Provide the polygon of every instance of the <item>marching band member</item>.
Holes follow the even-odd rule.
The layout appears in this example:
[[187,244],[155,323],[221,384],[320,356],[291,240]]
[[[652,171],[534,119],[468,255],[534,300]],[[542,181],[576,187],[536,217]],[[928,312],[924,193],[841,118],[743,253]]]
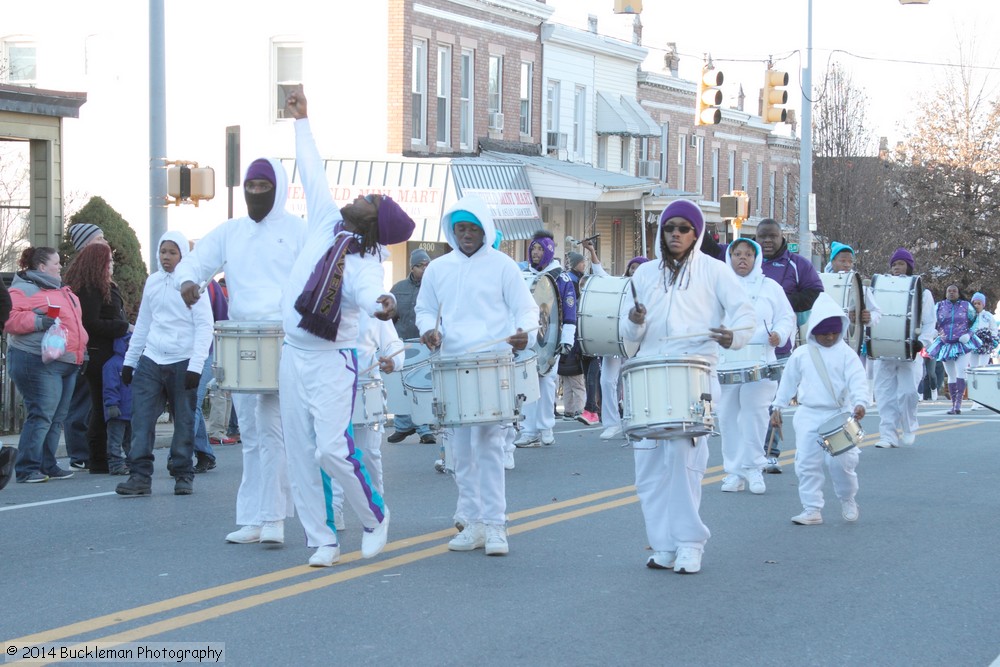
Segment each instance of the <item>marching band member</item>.
[[[975,368],[989,364],[992,352],[997,348],[998,338],[998,329],[996,320],[991,312],[985,310],[986,298],[982,292],[975,292],[972,297],[971,302],[977,313],[976,320],[971,329],[978,337],[982,343],[975,352],[970,354],[970,368]],[[974,401],[969,408],[974,411],[980,407]]]
[[[739,492],[747,485],[753,494],[762,494],[766,491],[762,470],[767,461],[759,445],[768,430],[768,408],[777,388],[777,383],[768,377],[756,381],[722,385],[718,406],[724,469],[728,473],[721,486],[723,492]],[[726,254],[726,262],[739,279],[740,284],[752,303],[757,317],[757,326],[748,344],[765,346],[764,362],[775,363],[775,348],[793,334],[796,326],[796,318],[780,285],[763,275],[761,268],[763,257],[759,244],[749,239],[739,238],[729,244]]]
[[[521,270],[531,274],[548,273],[555,280],[562,307],[562,320],[560,324],[560,339],[557,356],[569,352],[574,345],[576,329],[576,299],[573,285],[568,273],[564,271],[555,255],[555,243],[551,231],[539,230],[534,235],[528,247],[529,260],[519,264]],[[558,357],[551,370],[539,376],[540,396],[538,400],[524,406],[524,431],[515,442],[516,447],[528,448],[554,444],[553,434],[558,362]]]
[[843,331],[848,327],[848,319],[840,306],[828,295],[822,294],[816,299],[807,323],[807,343],[794,350],[785,368],[772,406],[771,425],[777,429],[783,424],[781,409],[788,407],[792,399],[797,397],[798,407],[793,418],[796,440],[795,471],[799,481],[798,488],[803,511],[790,519],[797,525],[817,525],[822,523],[824,473],[823,464],[829,469],[835,492],[842,504],[842,515],[845,521],[854,522],[859,518],[859,509],[855,499],[858,489],[856,469],[860,451],[856,446],[834,458],[819,445],[819,428],[828,421],[848,413],[858,422],[865,416],[867,405],[867,383],[864,369],[856,353],[843,339]]
[[[851,246],[833,241],[831,245],[831,259],[824,273],[848,273],[854,270],[855,252]],[[873,291],[870,286],[865,286],[863,294],[864,307],[861,312],[861,325],[866,326],[877,325],[881,318],[881,311],[874,297]],[[847,315],[853,321],[854,315],[853,311]]]
[[[718,346],[740,349],[750,340],[755,324],[754,309],[731,269],[698,251],[698,247],[705,230],[704,218],[698,206],[686,199],[671,202],[661,214],[656,255],[660,261],[641,264],[632,277],[636,292],[636,304],[621,320],[626,339],[643,343],[635,358],[697,355],[710,361],[714,397],[719,395],[715,370]],[[711,533],[699,515],[702,482],[708,459],[708,437],[662,440],[643,439],[634,449],[636,484],[648,540],[654,552],[645,565],[655,569],[672,569],[680,573],[700,572],[703,549]],[[705,336],[684,336],[703,331]],[[730,328],[722,327],[724,320]]]
[[928,355],[944,363],[949,382],[949,392],[952,402],[952,408],[947,414],[961,414],[961,407],[966,384],[965,378],[971,355],[983,343],[976,334],[973,326],[977,319],[977,311],[970,302],[961,299],[957,285],[949,285],[946,289],[946,299],[936,304],[936,324],[938,335],[927,348]]
[[[230,299],[229,316],[232,321],[280,321],[282,288],[305,241],[305,223],[298,217],[286,211],[287,175],[279,160],[259,158],[248,166],[244,179],[244,193],[249,215],[227,221],[204,236],[177,266],[175,281],[189,307],[199,300],[201,283],[209,281],[223,265]],[[295,514],[290,493],[278,393],[233,393],[233,403],[241,429],[243,473],[236,500],[236,524],[242,527],[226,536],[226,542],[279,544],[284,542],[284,519]]]
[[[878,448],[889,448],[913,444],[918,427],[917,416],[917,388],[923,373],[923,359],[915,354],[915,360],[876,359],[874,365],[874,383],[875,399],[879,409],[880,420]],[[915,346],[915,352],[931,344],[934,333],[934,302],[930,291],[925,289],[921,297],[921,318],[919,339]],[[907,249],[900,247],[891,256],[889,265],[891,276],[913,276],[914,258]]]
[[390,512],[371,478],[356,441],[351,422],[358,378],[357,345],[361,312],[387,322],[395,313],[395,299],[383,291],[383,246],[407,241],[416,224],[392,199],[381,195],[360,196],[339,210],[333,200],[307,116],[307,100],[300,89],[289,94],[285,107],[295,120],[296,152],[308,209],[308,239],[293,267],[281,302],[285,336],[279,373],[282,419],[288,439],[288,465],[293,497],[310,547],[317,548],[308,564],[317,568],[331,565],[341,557],[335,529],[329,525],[321,472],[337,481],[363,526],[361,557],[374,558],[386,545]]
[[[538,326],[538,308],[516,262],[496,249],[502,239],[485,202],[477,196],[466,196],[454,204],[443,216],[441,226],[453,251],[433,261],[425,271],[416,306],[416,319],[422,342],[432,349],[440,348],[442,356],[460,356],[504,335],[509,336],[505,341],[493,344],[484,351],[501,352],[526,349],[528,342],[527,330]],[[508,425],[498,423],[454,427],[448,435],[459,498],[455,520],[464,529],[447,544],[451,551],[472,551],[483,547],[487,556],[508,554],[503,444]]]

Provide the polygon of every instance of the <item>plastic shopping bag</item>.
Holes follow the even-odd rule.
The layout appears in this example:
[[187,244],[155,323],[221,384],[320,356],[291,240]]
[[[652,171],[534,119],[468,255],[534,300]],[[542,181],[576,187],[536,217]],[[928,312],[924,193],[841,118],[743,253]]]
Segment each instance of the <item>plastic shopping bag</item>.
[[57,360],[66,354],[66,343],[68,334],[67,330],[62,324],[59,318],[56,318],[54,323],[45,333],[42,338],[41,351],[43,363],[48,363],[52,361]]

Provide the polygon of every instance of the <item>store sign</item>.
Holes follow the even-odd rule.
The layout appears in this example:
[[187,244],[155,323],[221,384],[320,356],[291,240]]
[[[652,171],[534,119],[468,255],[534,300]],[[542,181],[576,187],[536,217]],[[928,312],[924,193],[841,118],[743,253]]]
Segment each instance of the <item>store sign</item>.
[[530,190],[490,190],[468,189],[462,188],[462,196],[473,195],[478,196],[484,200],[489,208],[492,216],[499,219],[535,219],[539,217],[535,202],[535,198]]
[[[405,188],[407,187],[362,185],[336,185],[330,187],[331,195],[338,206],[346,205],[358,197],[370,194],[377,194],[391,197],[412,219],[439,219],[443,213],[443,192],[441,188],[423,187]],[[286,210],[296,215],[304,216],[307,214],[304,189],[300,184],[289,184]]]

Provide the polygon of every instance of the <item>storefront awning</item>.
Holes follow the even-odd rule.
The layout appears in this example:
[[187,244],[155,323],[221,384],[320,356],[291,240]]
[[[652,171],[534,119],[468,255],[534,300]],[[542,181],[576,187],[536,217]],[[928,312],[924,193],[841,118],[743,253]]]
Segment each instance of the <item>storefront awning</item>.
[[597,110],[596,133],[600,135],[618,135],[634,137],[647,137],[660,136],[661,132],[659,127],[649,114],[643,109],[633,97],[598,91],[597,96]]
[[484,152],[482,157],[516,163],[525,166],[532,193],[537,197],[606,203],[638,200],[658,184],[650,180],[595,168],[585,164],[563,161],[549,157],[491,152]]
[[[440,228],[440,220],[445,210],[461,197],[470,194],[477,194],[487,201],[495,221],[507,240],[528,239],[542,225],[524,166],[479,158],[425,159],[399,157],[380,160],[325,160],[326,175],[334,200],[342,205],[361,195],[373,193],[390,196],[412,217],[417,226],[410,241],[447,242]],[[294,159],[287,158],[282,160],[293,177],[289,186],[287,209],[291,212],[305,217],[307,213],[304,193]]]

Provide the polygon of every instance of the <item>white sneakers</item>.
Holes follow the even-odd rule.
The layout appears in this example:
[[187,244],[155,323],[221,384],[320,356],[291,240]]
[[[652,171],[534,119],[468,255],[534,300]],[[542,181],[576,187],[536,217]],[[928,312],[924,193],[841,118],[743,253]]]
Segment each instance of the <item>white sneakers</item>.
[[610,426],[603,430],[600,436],[601,440],[611,440],[616,439],[622,436],[623,431],[620,425],[616,426]]
[[228,534],[225,539],[226,542],[240,544],[256,543],[260,542],[261,532],[261,526],[256,526],[248,525]]
[[463,530],[448,542],[448,549],[452,551],[470,551],[484,547],[486,540],[486,532],[485,525],[481,523],[475,522],[476,523],[467,524]]
[[766,492],[766,486],[761,471],[756,469],[747,471],[746,475],[746,479],[751,493],[760,495]]
[[260,529],[260,542],[266,544],[283,544],[284,540],[284,532],[283,519],[276,521],[265,521]]
[[514,449],[509,451],[504,451],[504,466],[505,470],[511,470],[515,469]]
[[387,536],[390,517],[390,513],[387,507],[384,510],[383,520],[372,530],[365,529],[362,538],[361,552],[362,558],[371,558],[379,554],[384,548],[387,542]]
[[910,446],[914,444],[915,440],[915,434],[913,433],[904,432],[901,437],[901,443],[906,446]]
[[854,498],[842,501],[842,516],[846,522],[854,522],[858,520],[859,516],[859,508]]
[[656,551],[647,559],[646,566],[651,569],[673,569],[676,561],[676,552],[670,551]]
[[676,558],[674,564],[674,569],[675,573],[688,574],[698,573],[701,568],[702,551],[694,547],[679,547],[676,554]]
[[745,486],[744,480],[740,475],[729,474],[725,478],[720,489],[724,492],[739,492],[744,490]]
[[540,435],[540,440],[542,445],[547,446],[554,444],[554,433],[550,430],[548,431],[543,431]]
[[536,448],[541,446],[542,444],[540,437],[536,434],[528,434],[527,431],[523,431],[514,442],[515,447],[522,448]]
[[339,545],[326,545],[317,548],[313,555],[308,559],[308,565],[312,567],[329,567],[339,561],[341,555]]
[[498,524],[491,524],[486,526],[485,548],[485,552],[487,556],[507,555],[509,551],[506,528],[502,525]]
[[792,517],[791,521],[796,524],[801,525],[818,525],[823,523],[822,515],[819,510],[811,508],[804,508],[802,513]]
[[899,446],[889,442],[885,440],[880,440],[875,444],[876,448],[895,448]]

